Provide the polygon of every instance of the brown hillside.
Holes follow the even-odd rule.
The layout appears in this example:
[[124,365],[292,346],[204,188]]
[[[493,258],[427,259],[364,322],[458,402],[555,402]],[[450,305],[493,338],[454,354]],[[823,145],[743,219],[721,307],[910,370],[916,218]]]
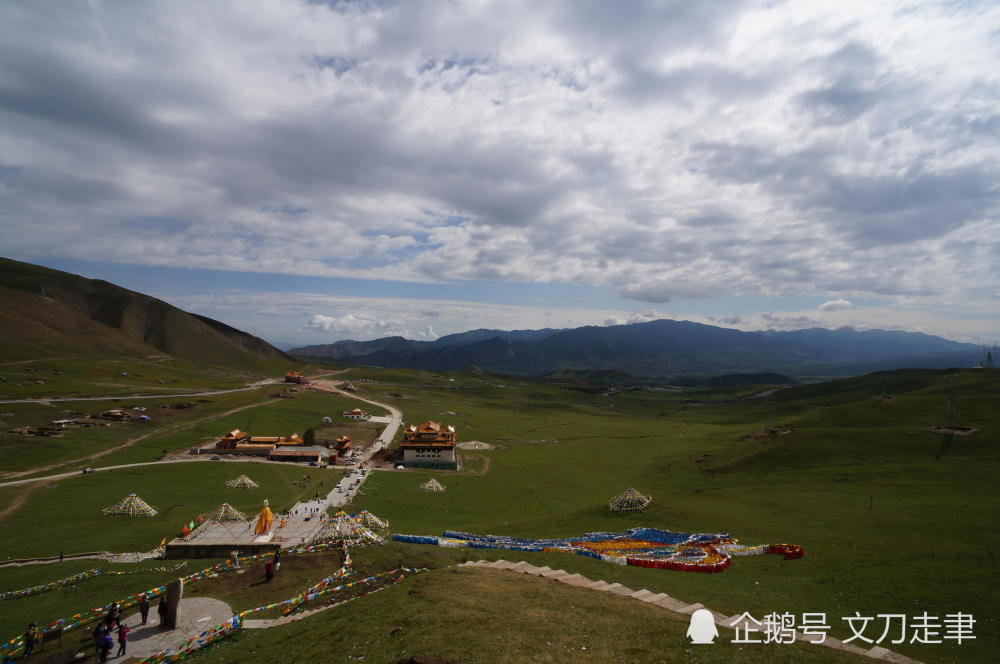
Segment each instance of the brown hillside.
[[0,357],[10,360],[34,358],[45,352],[73,352],[77,354],[112,353],[136,356],[162,352],[195,362],[233,366],[251,366],[264,362],[289,359],[284,353],[258,338],[212,319],[187,313],[160,300],[109,283],[0,257],[0,304],[8,314],[0,323]]

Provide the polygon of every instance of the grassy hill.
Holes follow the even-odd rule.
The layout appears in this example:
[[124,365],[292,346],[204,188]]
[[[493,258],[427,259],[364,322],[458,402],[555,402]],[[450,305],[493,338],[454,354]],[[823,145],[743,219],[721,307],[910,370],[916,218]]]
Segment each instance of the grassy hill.
[[289,357],[263,340],[212,319],[187,313],[160,300],[109,283],[0,257],[0,306],[12,315],[0,317],[0,362],[42,358],[62,354],[102,356],[110,355],[140,357],[163,353],[199,364],[237,367],[272,367],[275,362],[289,362]]
[[[440,568],[389,589],[283,628],[246,634],[199,657],[218,662],[255,660],[392,662],[406,656],[432,652],[458,661],[783,661],[833,661],[831,651],[715,647],[690,652],[683,637],[684,622],[603,596],[554,595],[527,577],[445,570],[466,558],[519,559],[704,604],[723,613],[824,612],[834,637],[850,637],[843,615],[972,613],[977,640],[958,644],[883,643],[893,650],[926,662],[992,662],[1000,639],[1000,601],[990,589],[998,571],[1000,493],[994,480],[1000,470],[1000,370],[899,371],[782,389],[768,399],[723,401],[748,389],[737,387],[675,393],[639,390],[604,397],[571,384],[470,372],[440,373],[364,368],[344,374],[362,394],[400,406],[408,423],[433,419],[457,426],[460,441],[488,441],[495,449],[462,453],[467,472],[385,471],[375,472],[350,510],[365,508],[390,520],[394,533],[439,534],[446,529],[531,537],[559,537],[644,526],[691,532],[727,532],[748,544],[788,542],[804,545],[807,557],[790,562],[775,556],[739,558],[722,574],[704,575],[619,566],[559,552],[529,553],[394,544],[356,556],[383,556],[386,568],[398,563]],[[138,527],[104,521],[98,509],[134,489],[158,506],[182,504],[185,515],[224,499],[220,484],[238,464],[209,462],[162,470],[154,467],[67,478],[51,488],[41,485],[2,525],[22,535],[7,539],[5,555],[42,551],[54,541],[131,550],[146,548],[174,523],[172,514]],[[280,416],[312,423],[340,407],[318,395],[256,409],[255,422]],[[647,512],[625,516],[608,515],[606,501],[630,485],[654,497]],[[970,435],[941,435],[932,429],[946,422],[948,397],[953,394],[958,423],[978,430]],[[261,474],[271,498],[283,505],[296,497],[286,478]],[[205,424],[205,431],[247,426],[248,410]],[[417,487],[431,476],[448,488],[444,493],[425,493]],[[21,489],[0,488],[0,502],[12,501]],[[103,599],[101,580],[92,580],[88,590]],[[193,435],[178,432],[175,447]]]
[[[667,574],[634,568],[614,569],[603,563],[553,554],[515,554],[534,564],[544,564],[702,602],[723,612],[824,611],[831,615],[966,611],[978,616],[981,641],[961,646],[889,646],[924,661],[986,661],[999,633],[997,596],[976,591],[980,584],[997,573],[1000,530],[994,517],[1000,501],[994,478],[1000,467],[1000,370],[933,371],[910,370],[780,390],[773,398],[729,403],[683,403],[684,395],[630,391],[606,399],[518,378],[491,392],[393,388],[409,422],[432,418],[456,425],[461,440],[483,440],[497,449],[465,455],[470,468],[487,471],[480,475],[422,472],[375,474],[358,505],[390,519],[395,529],[416,534],[439,534],[446,529],[531,537],[565,537],[586,532],[648,526],[691,532],[727,532],[747,543],[792,542],[806,546],[805,560],[741,559],[721,575]],[[652,495],[654,503],[645,513],[623,517],[608,516],[606,501],[630,485]],[[956,392],[959,423],[978,428],[972,436],[942,436],[931,430],[947,420],[947,394]],[[422,493],[416,485],[433,475],[448,488],[441,494]],[[360,389],[392,401],[376,383]],[[756,437],[768,422],[772,432]],[[840,638],[851,635],[840,622]]]

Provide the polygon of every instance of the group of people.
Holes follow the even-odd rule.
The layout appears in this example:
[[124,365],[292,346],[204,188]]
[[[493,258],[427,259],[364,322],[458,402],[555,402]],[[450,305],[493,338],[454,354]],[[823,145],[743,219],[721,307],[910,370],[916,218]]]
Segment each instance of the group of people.
[[[109,608],[103,619],[99,623],[92,633],[97,654],[101,663],[106,662],[117,638],[118,648],[116,657],[120,657],[126,654],[128,638],[131,628],[127,625],[122,623],[122,611],[119,603],[115,602]],[[24,650],[23,657],[28,657],[32,654],[41,634],[36,622],[31,622],[24,634]],[[147,625],[150,608],[150,599],[144,592],[140,599],[139,608],[141,619],[141,625]],[[167,613],[167,606],[165,597],[161,597],[157,609],[160,626],[164,625]]]

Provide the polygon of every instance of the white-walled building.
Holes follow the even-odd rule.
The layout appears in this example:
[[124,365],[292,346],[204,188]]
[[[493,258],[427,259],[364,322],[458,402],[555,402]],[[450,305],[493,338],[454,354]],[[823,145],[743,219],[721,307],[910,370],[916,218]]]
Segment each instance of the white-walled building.
[[403,454],[402,465],[409,467],[424,467],[457,470],[457,459],[455,451],[456,442],[456,434],[453,426],[444,426],[437,422],[429,421],[418,425],[410,425],[404,431],[404,438],[400,448]]

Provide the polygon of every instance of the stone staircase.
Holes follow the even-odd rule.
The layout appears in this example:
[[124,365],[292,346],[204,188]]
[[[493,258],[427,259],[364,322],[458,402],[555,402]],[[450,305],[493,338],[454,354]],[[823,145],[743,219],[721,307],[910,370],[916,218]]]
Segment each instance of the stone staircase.
[[[554,570],[546,566],[538,567],[523,561],[514,563],[501,559],[494,561],[479,560],[462,563],[457,567],[481,567],[511,571],[554,580],[568,585],[600,591],[628,597],[678,613],[691,615],[694,611],[707,607],[700,603],[689,603],[664,593],[654,593],[645,589],[633,590],[618,583],[609,583],[602,580],[594,581],[581,575],[560,570]],[[916,660],[899,654],[880,646],[875,646],[869,649],[861,648],[826,635],[822,643],[817,644],[853,654],[896,664],[922,664]],[[735,629],[741,626],[744,622],[735,622],[739,616],[728,616],[709,609],[719,627]],[[811,636],[795,632],[795,640],[810,643],[814,640]]]

